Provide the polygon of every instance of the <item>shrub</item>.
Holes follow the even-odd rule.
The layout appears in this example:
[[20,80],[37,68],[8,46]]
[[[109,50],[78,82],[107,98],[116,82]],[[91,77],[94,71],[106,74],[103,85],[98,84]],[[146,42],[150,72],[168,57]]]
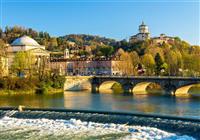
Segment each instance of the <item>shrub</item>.
[[48,93],[48,89],[45,87],[41,87],[43,88],[37,88],[35,92],[37,94],[44,94]]
[[16,88],[17,78],[8,77],[5,81],[5,82],[6,87],[5,88],[9,90],[15,90]]
[[65,77],[63,76],[57,75],[52,78],[53,83],[52,87],[55,88],[63,88],[64,87]]
[[48,88],[45,82],[41,81],[43,82],[40,82],[37,86],[36,90],[36,94],[44,94],[48,93]]

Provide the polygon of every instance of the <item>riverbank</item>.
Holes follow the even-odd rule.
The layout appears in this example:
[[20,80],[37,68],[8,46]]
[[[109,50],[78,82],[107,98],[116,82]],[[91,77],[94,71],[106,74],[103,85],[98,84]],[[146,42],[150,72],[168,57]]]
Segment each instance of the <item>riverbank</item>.
[[63,88],[65,80],[65,77],[63,76],[54,74],[50,75],[50,73],[43,78],[44,79],[39,78],[39,76],[26,77],[22,77],[12,76],[0,78],[0,94],[39,94],[46,94],[50,93],[63,92]]
[[[32,94],[37,94],[35,89],[23,90],[7,90],[1,89],[0,91],[0,95],[5,95],[10,94],[14,95],[15,94],[23,94],[27,95]],[[65,91],[63,89],[49,88],[51,89],[46,89],[48,90],[44,93],[40,93],[43,94],[53,94],[58,93],[62,93]]]

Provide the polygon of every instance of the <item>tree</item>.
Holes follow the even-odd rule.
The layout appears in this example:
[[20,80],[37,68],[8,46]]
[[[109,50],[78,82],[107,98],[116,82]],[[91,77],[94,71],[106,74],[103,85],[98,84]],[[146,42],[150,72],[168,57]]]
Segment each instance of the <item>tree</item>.
[[181,51],[176,50],[173,50],[169,51],[166,55],[166,61],[168,65],[168,74],[171,75],[175,75],[173,76],[178,75],[182,74],[180,72],[180,70],[184,69],[183,68],[183,61],[182,56],[180,52]]
[[164,51],[163,53],[164,49],[164,48],[159,47],[161,46],[153,45],[154,46],[150,46],[146,47],[145,54],[151,54],[154,58],[158,52],[159,54],[163,60],[164,58]]
[[123,75],[131,75],[135,74],[134,71],[134,69],[130,55],[128,52],[125,52],[120,55],[120,60],[116,66],[118,70],[122,72]]
[[48,49],[48,50],[52,51],[57,49],[58,45],[57,38],[51,38],[49,42]]
[[17,52],[17,54],[16,54],[13,62],[12,67],[13,72],[16,72],[18,76],[21,76],[25,74],[26,62],[25,64],[26,60],[26,56],[25,52],[21,51],[22,52]]
[[44,81],[47,76],[48,78],[48,75],[50,71],[48,66],[49,66],[48,62],[48,58],[44,56],[43,56],[39,58],[37,64],[38,62],[38,76],[40,81]]
[[159,53],[157,53],[155,57],[155,69],[156,75],[160,75],[161,73],[162,67],[164,63]]
[[111,55],[114,51],[113,47],[104,45],[102,46],[100,46],[100,50],[102,53],[102,55],[107,57]]
[[3,31],[0,27],[0,38],[3,38]]
[[136,75],[138,74],[137,69],[137,67],[140,62],[140,58],[136,51],[132,51],[134,52],[129,53],[130,57],[130,60],[133,67],[133,74]]
[[16,72],[18,76],[24,76],[26,73],[28,77],[32,78],[33,73],[35,70],[36,66],[35,64],[36,60],[34,55],[29,51],[26,52],[22,51],[21,52],[17,52],[17,54],[16,54],[12,65],[12,69],[15,74]]
[[35,71],[36,71],[36,67],[35,62],[36,62],[36,58],[32,53],[31,51],[27,51],[25,54],[26,60],[25,64],[26,62],[26,69],[29,71],[27,72],[30,79],[32,79],[32,77]]
[[184,72],[184,76],[200,76],[200,62],[199,64],[200,60],[200,55],[189,54],[185,54],[183,55],[184,69],[183,67]]
[[84,50],[80,50],[79,53],[80,56],[84,56],[88,55],[88,52]]
[[142,64],[145,66],[146,70],[146,74],[149,75],[153,75],[155,66],[155,61],[152,55],[150,54],[145,54],[142,58]]
[[6,50],[6,46],[3,40],[1,38],[0,41],[0,77],[4,77],[2,76],[6,75],[7,71],[8,73],[7,68],[7,63]]
[[119,57],[124,53],[125,53],[123,49],[121,48],[119,48],[116,53],[115,56]]

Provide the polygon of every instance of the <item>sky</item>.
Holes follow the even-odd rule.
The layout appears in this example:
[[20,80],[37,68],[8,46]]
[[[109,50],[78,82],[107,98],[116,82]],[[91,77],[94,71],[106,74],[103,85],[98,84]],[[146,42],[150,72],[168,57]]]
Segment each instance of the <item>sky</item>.
[[32,28],[38,31],[46,31],[53,36],[62,36],[68,34],[89,34],[102,36],[118,40],[129,39],[130,36],[138,33],[138,27],[143,20],[149,27],[152,37],[158,36],[163,33],[169,36],[177,36],[186,41],[194,45],[200,45],[200,0],[1,0],[0,11],[0,24],[3,29],[7,26],[13,26],[15,25]]

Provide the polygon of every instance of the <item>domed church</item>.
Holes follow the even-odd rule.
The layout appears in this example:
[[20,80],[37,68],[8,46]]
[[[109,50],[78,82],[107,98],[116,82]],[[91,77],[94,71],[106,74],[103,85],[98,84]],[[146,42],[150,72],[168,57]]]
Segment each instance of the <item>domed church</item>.
[[12,43],[9,48],[9,52],[11,53],[15,53],[21,51],[29,51],[33,52],[34,55],[40,55],[45,56],[43,55],[48,56],[49,54],[49,52],[45,50],[45,46],[43,46],[39,45],[36,41],[28,36],[23,36],[19,38],[18,38],[12,42]]
[[29,51],[38,59],[42,57],[49,57],[50,55],[50,54],[46,49],[45,51],[45,46],[43,46],[39,44],[35,40],[28,36],[22,36],[22,37],[15,39],[8,47],[8,66],[10,66],[12,64],[14,57],[17,52],[24,51]]
[[19,38],[16,39],[16,41],[15,39],[11,45],[14,46],[40,46],[36,41],[28,36],[23,36]]

